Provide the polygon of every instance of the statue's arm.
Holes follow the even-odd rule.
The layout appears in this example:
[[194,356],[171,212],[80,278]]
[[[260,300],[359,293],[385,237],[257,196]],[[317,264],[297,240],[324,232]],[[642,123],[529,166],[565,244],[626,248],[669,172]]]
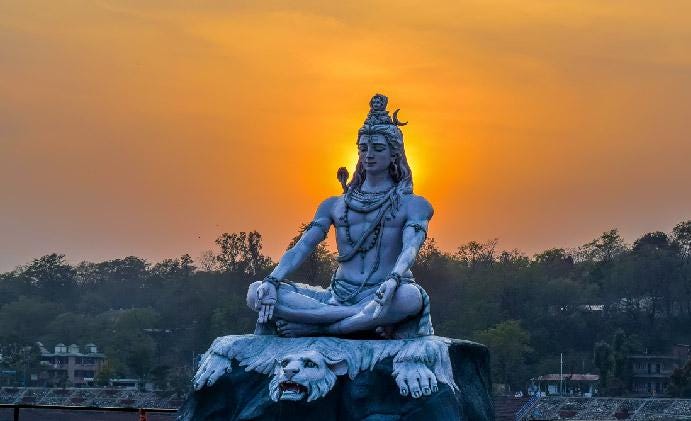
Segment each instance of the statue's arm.
[[374,302],[378,304],[372,316],[375,320],[379,315],[384,307],[390,302],[401,280],[401,276],[406,274],[414,263],[418,253],[426,238],[428,225],[433,213],[433,208],[424,198],[417,196],[412,196],[408,201],[406,206],[407,216],[403,229],[402,238],[402,249],[396,261],[391,274],[376,292]]
[[270,276],[280,280],[285,278],[292,272],[298,268],[302,263],[314,250],[319,243],[325,239],[332,223],[331,215],[331,211],[338,197],[330,197],[321,203],[317,210],[314,218],[295,245],[286,251],[279,261],[279,263],[273,271]]
[[415,195],[408,203],[407,210],[407,219],[403,229],[402,238],[402,250],[393,268],[393,272],[399,275],[403,275],[411,268],[414,263],[418,253],[424,242],[427,236],[428,225],[433,215],[433,209],[430,203],[425,199]]

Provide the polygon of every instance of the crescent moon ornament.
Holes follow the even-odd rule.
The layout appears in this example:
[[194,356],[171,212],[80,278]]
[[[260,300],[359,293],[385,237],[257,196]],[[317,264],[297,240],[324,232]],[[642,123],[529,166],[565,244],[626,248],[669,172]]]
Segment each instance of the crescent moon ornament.
[[408,124],[408,122],[403,122],[399,121],[397,115],[400,110],[401,109],[397,109],[397,110],[393,112],[393,123],[397,126],[403,126]]

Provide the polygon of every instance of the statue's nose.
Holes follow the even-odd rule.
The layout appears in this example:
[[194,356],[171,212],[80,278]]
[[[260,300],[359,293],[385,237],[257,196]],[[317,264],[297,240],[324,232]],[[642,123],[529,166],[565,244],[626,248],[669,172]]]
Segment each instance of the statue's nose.
[[301,370],[297,367],[286,367],[285,369],[284,367],[284,372],[286,376],[286,377],[291,378]]

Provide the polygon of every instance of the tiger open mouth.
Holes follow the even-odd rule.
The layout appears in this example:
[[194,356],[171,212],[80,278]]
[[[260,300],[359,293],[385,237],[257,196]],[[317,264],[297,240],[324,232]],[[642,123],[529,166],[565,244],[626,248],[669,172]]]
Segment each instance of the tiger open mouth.
[[290,381],[284,381],[279,383],[279,393],[280,391],[279,399],[284,400],[298,401],[303,399],[307,396],[308,388],[300,384]]

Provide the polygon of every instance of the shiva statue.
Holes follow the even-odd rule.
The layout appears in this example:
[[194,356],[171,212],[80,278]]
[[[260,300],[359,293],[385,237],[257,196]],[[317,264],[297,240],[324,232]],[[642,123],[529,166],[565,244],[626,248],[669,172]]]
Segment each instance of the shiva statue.
[[[398,109],[390,117],[385,96],[377,94],[369,101],[370,110],[357,138],[358,161],[351,180],[345,167],[336,172],[344,193],[324,200],[294,246],[287,250],[271,273],[262,280],[250,284],[246,303],[258,313],[255,334],[234,334],[216,338],[202,358],[193,380],[194,389],[179,411],[178,421],[257,420],[313,420],[336,419],[344,421],[386,419],[440,421],[454,420],[494,421],[487,347],[472,342],[435,336],[432,328],[429,295],[415,280],[411,268],[425,240],[433,209],[425,199],[414,194],[412,175],[405,153]],[[327,289],[295,282],[287,279],[327,236],[332,225],[335,231],[338,266]]]
[[[297,243],[284,254],[275,268],[267,277],[250,285],[247,296],[248,307],[258,312],[256,334],[276,334],[286,337],[320,336],[365,337],[379,336],[391,339],[401,339],[432,335],[429,297],[423,288],[415,282],[411,268],[426,237],[433,209],[427,200],[413,193],[412,173],[405,154],[402,132],[399,127],[408,123],[398,121],[397,109],[391,117],[386,109],[389,98],[377,93],[369,102],[370,109],[363,126],[359,129],[357,138],[358,162],[352,179],[347,183],[348,174],[344,168],[339,169],[338,176],[345,194],[328,198],[320,204],[312,221],[306,227]],[[335,230],[338,266],[327,289],[293,282],[287,279],[326,237],[332,225]]]

